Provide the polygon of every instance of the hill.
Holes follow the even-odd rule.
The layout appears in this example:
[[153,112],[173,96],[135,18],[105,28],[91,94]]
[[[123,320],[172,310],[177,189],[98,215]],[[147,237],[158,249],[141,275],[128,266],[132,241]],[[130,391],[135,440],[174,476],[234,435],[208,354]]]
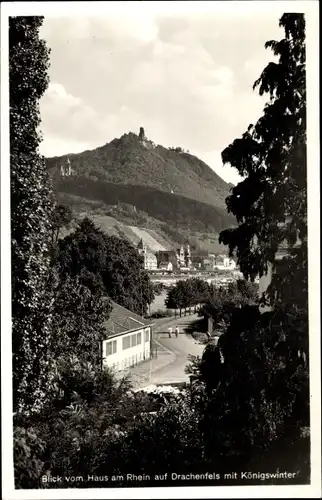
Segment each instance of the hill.
[[132,133],[126,134],[94,150],[46,159],[47,166],[52,178],[58,201],[72,207],[76,213],[89,215],[110,216],[130,226],[157,231],[160,240],[164,239],[166,233],[178,243],[194,234],[198,240],[205,241],[214,234],[218,235],[221,230],[235,224],[235,219],[226,212],[225,199],[229,193],[230,186],[202,161],[179,148],[166,148],[146,139],[142,128],[139,136]]
[[[234,223],[234,219],[228,215],[226,211],[220,207],[217,207],[182,196],[160,191],[154,188],[129,184],[116,184],[103,181],[96,181],[91,178],[82,176],[63,179],[56,183],[57,192],[77,196],[84,200],[91,200],[95,202],[101,202],[101,207],[105,206],[117,216],[118,212],[117,205],[122,204],[132,205],[134,218],[137,211],[143,212],[151,217],[164,222],[178,229],[188,229],[196,231],[211,231],[218,232],[230,225]],[[74,205],[74,201],[68,204]]]
[[165,192],[183,196],[215,206],[225,208],[225,199],[229,192],[230,186],[222,179],[207,165],[203,161],[179,148],[165,148],[133,133],[128,133],[119,138],[91,151],[87,151],[77,154],[66,155],[47,159],[48,168],[53,174],[60,175],[60,168],[69,161],[73,173],[77,176],[85,176],[97,181],[104,181],[115,184],[137,185],[150,187]]
[[[63,229],[61,233],[61,237],[65,236],[76,228],[76,224],[82,220],[85,216],[90,217],[97,226],[111,236],[116,236],[127,240],[136,247],[142,237],[150,251],[155,252],[165,249],[167,250],[177,248],[181,245],[190,244],[192,255],[196,254],[206,256],[208,252],[213,253],[221,253],[225,250],[224,246],[219,244],[217,234],[183,230],[177,230],[165,223],[152,218],[146,215],[140,214],[141,219],[139,223],[130,217],[123,216],[119,214],[117,218],[106,214],[111,212],[92,207],[92,210],[78,211],[74,220],[69,229]],[[67,204],[64,198],[64,204]]]

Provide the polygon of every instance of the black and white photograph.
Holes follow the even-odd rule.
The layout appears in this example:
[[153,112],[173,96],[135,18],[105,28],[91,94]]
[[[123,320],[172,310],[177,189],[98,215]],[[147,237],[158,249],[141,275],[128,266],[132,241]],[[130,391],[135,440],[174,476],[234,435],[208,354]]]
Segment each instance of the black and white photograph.
[[113,2],[4,2],[1,7],[1,218],[2,470],[4,499],[125,498],[249,498],[253,497],[316,498],[321,497],[320,370],[320,281],[319,102],[318,1],[139,1]]

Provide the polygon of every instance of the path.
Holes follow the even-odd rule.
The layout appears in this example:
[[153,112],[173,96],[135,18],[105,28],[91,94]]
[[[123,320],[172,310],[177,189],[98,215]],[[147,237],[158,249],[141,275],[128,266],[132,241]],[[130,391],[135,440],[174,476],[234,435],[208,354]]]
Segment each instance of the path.
[[[201,356],[204,349],[204,345],[197,343],[192,336],[184,331],[189,325],[199,319],[197,314],[196,314],[171,321],[155,329],[155,339],[162,347],[169,350],[174,356],[173,361],[166,366],[153,371],[151,375],[151,384],[158,384],[174,382],[182,382],[189,381],[189,377],[185,372],[185,368],[188,362],[187,358],[189,354]],[[177,338],[173,335],[169,338],[167,330],[170,325],[174,326],[178,325],[180,328],[180,332]]]
[[[189,377],[185,372],[185,368],[188,362],[188,354],[201,355],[204,349],[204,345],[197,343],[190,334],[186,334],[184,330],[189,324],[195,322],[199,317],[195,314],[184,317],[158,322],[153,329],[153,343],[157,350],[157,357],[145,362],[139,364],[129,370],[133,384],[136,389],[142,387],[152,384],[159,384],[173,382],[180,382],[189,381]],[[176,338],[174,334],[170,339],[168,336],[168,329],[170,325],[174,327],[179,324],[180,330],[180,335]]]

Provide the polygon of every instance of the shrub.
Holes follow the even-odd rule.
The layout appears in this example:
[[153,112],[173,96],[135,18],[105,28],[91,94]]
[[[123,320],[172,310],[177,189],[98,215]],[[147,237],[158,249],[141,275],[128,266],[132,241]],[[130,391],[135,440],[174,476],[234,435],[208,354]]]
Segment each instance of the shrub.
[[172,317],[174,314],[172,310],[167,309],[165,310],[159,309],[157,310],[151,314],[151,318],[155,319],[162,318]]

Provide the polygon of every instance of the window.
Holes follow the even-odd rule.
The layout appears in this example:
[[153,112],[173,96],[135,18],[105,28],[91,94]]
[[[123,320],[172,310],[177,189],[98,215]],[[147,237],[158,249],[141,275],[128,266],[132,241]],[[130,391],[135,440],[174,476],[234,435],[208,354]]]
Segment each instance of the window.
[[123,338],[122,342],[122,346],[123,350],[134,347],[141,344],[142,340],[142,332],[139,332]]
[[137,335],[135,334],[131,336],[131,347],[135,347],[137,344]]
[[116,353],[117,346],[117,342],[115,339],[114,341],[108,342],[106,344],[106,356],[108,356]]
[[145,328],[145,342],[149,342],[150,338],[150,331],[148,327],[146,330]]
[[123,350],[127,349],[131,347],[131,337],[129,336],[122,338],[122,346]]

